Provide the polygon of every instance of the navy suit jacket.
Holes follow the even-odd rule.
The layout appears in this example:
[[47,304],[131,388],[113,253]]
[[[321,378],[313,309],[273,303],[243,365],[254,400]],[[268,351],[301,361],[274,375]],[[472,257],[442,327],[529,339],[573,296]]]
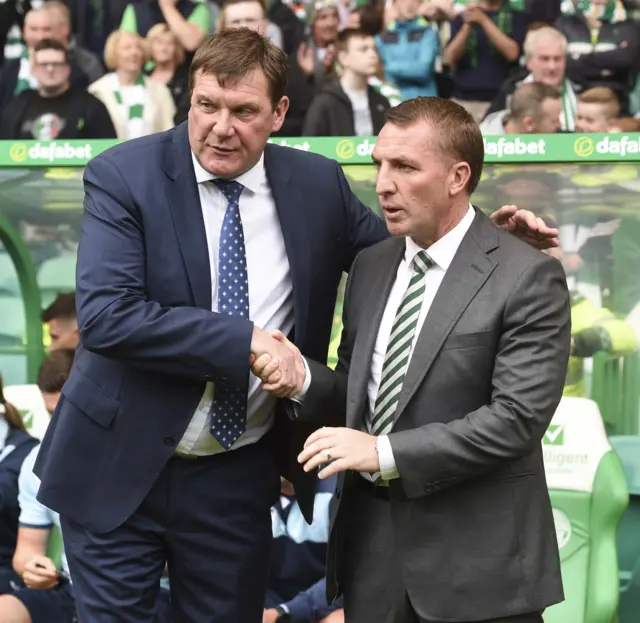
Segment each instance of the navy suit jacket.
[[[84,173],[84,213],[77,265],[77,306],[80,340],[73,368],[44,439],[35,469],[42,482],[38,497],[42,503],[95,532],[109,532],[127,519],[144,499],[182,437],[201,398],[206,382],[224,378],[234,383],[246,382],[253,325],[249,320],[211,312],[211,276],[204,224],[185,123],[170,131],[123,143],[92,159]],[[339,165],[333,160],[286,147],[266,145],[265,168],[279,216],[293,279],[295,327],[293,339],[303,354],[315,360],[326,361],[336,295],[342,272],[348,270],[358,252],[388,236],[385,224],[353,195]],[[276,451],[282,474],[295,483],[299,504],[308,520],[312,518],[315,475],[302,472],[295,458],[312,427],[288,420],[281,400],[276,414]]]

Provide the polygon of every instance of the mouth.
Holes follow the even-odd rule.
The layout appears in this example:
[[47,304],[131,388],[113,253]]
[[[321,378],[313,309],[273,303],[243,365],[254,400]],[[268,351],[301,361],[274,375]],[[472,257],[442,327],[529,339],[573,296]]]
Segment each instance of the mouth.
[[385,217],[392,220],[397,219],[402,213],[402,209],[396,207],[390,206],[382,206],[382,210]]
[[219,155],[223,155],[227,156],[234,152],[235,151],[233,148],[221,146],[214,146],[208,145],[209,148],[215,153]]

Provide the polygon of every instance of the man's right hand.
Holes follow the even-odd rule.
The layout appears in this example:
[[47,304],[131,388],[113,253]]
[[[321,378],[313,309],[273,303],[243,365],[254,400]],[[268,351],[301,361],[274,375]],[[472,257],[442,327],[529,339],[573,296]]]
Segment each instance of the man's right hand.
[[299,349],[293,344],[278,330],[271,333],[254,326],[251,348],[251,355],[250,364],[252,372],[263,381],[263,389],[278,397],[291,397],[299,393],[303,389],[306,373],[306,368]]
[[52,560],[45,556],[35,556],[25,565],[25,569],[23,575],[23,579],[26,586],[31,589],[42,590],[48,590],[56,586],[59,580],[59,573]]

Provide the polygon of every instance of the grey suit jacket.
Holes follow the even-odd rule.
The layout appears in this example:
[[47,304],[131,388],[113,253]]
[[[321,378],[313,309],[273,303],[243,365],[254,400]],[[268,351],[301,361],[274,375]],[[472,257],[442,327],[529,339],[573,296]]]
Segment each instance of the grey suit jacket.
[[[389,438],[401,477],[390,482],[389,495],[395,530],[392,541],[402,560],[404,582],[415,610],[428,621],[486,620],[540,610],[563,599],[557,542],[542,461],[541,439],[561,398],[570,349],[570,305],[565,275],[560,263],[494,227],[479,210],[442,282],[417,341]],[[385,305],[406,247],[404,239],[395,237],[365,250],[358,256],[349,275],[343,318],[344,327],[336,371],[310,361],[312,381],[298,417],[327,425],[361,428],[368,404],[367,387],[374,345]],[[327,583],[330,600],[340,593],[344,541],[358,535],[345,529],[352,487],[359,475],[352,472],[342,475],[337,488],[329,552]]]

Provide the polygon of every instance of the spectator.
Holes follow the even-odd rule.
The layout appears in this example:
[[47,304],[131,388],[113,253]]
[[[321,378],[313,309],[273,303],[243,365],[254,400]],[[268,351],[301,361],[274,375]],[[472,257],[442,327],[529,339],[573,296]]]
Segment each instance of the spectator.
[[294,623],[344,623],[344,614],[342,608],[342,599],[331,605],[327,605],[325,575],[327,547],[330,522],[330,508],[336,481],[335,477],[318,482],[315,499],[313,524],[308,525],[302,515],[295,497],[295,492],[291,483],[282,478],[280,500],[272,509],[273,539],[269,579],[263,623],[272,623],[279,621]]
[[65,0],[69,7],[72,18],[72,32],[76,43],[90,50],[102,58],[107,37],[113,31],[118,29],[125,9],[129,4],[128,0]]
[[334,0],[316,0],[310,12],[310,34],[288,58],[289,66],[286,95],[289,99],[289,108],[281,129],[273,136],[301,136],[305,119],[315,95],[322,91],[327,81],[335,77],[335,62],[336,58],[335,45],[338,34],[338,13]]
[[211,16],[207,5],[197,0],[138,0],[131,3],[125,10],[120,27],[121,30],[136,33],[144,37],[155,24],[166,23],[169,28],[176,36],[178,40],[188,53],[193,53],[199,47],[211,30]]
[[22,43],[20,34],[24,26],[25,15],[28,9],[24,0],[4,0],[0,2],[0,67],[2,67],[5,59],[14,58],[18,58],[22,51]]
[[258,32],[266,37],[280,49],[283,49],[283,43],[282,34],[279,27],[269,21],[266,17],[266,10],[262,0],[227,0],[224,4],[216,23],[216,29],[246,27]]
[[530,29],[524,41],[524,54],[526,67],[507,78],[489,108],[487,115],[505,110],[509,105],[509,100],[513,92],[520,84],[532,82],[542,83],[560,89],[562,94],[561,130],[573,133],[575,129],[575,120],[577,112],[577,94],[580,90],[579,86],[570,82],[565,76],[567,41],[563,34],[556,29],[546,25],[536,29]]
[[190,96],[188,66],[185,62],[185,51],[176,37],[166,24],[157,24],[148,31],[146,38],[147,46],[153,67],[149,74],[151,80],[166,86],[170,90],[176,107],[175,124],[179,124],[186,120],[190,104]]
[[283,45],[283,50],[288,57],[296,52],[303,41],[305,36],[305,28],[303,22],[296,15],[291,8],[280,0],[266,0],[266,4],[267,18],[280,29],[282,35]]
[[[25,18],[23,35],[26,46],[21,57],[6,61],[0,73],[0,114],[14,97],[26,90],[37,88],[37,81],[33,75],[32,68],[32,57],[36,44],[41,40],[54,37],[54,21],[51,15],[46,11],[39,9],[29,11]],[[89,84],[87,77],[76,64],[71,63],[72,69],[70,80],[73,84],[85,87]]]
[[386,79],[397,86],[404,100],[420,96],[437,96],[435,65],[440,49],[439,34],[423,17],[417,16],[421,0],[394,0],[395,13],[397,17],[376,40],[383,65]]
[[468,110],[477,121],[481,120],[520,56],[520,51],[525,35],[527,20],[524,13],[512,9],[508,0],[485,0],[477,4],[469,4],[463,12],[455,17],[451,25],[451,40],[444,51],[444,62],[452,71],[453,99]]
[[578,103],[578,114],[576,124],[576,131],[583,133],[602,133],[609,132],[615,121],[620,114],[620,104],[616,95],[612,90],[606,87],[595,87],[584,92],[579,96]]
[[59,294],[52,304],[42,312],[41,318],[42,322],[47,324],[51,342],[49,348],[50,352],[61,349],[75,349],[79,342],[79,336],[75,300],[75,292]]
[[[54,528],[61,535],[59,515],[44,506],[36,498],[40,482],[32,470],[40,447],[35,446],[24,460],[19,477],[19,494],[20,514],[17,544],[13,558],[13,568],[22,578],[26,587],[0,597],[0,608],[3,623],[74,623],[75,606],[66,557],[63,550],[61,556],[61,569],[56,568],[56,563],[46,555]],[[69,375],[74,355],[74,351],[61,349],[51,354],[42,363],[38,377],[38,386],[43,395],[48,410],[51,415],[60,397],[62,388]]]
[[379,6],[370,4],[356,6],[350,11],[349,18],[348,27],[359,30],[375,37],[381,33],[384,28],[383,13]]
[[111,72],[90,86],[89,91],[104,103],[114,124],[119,139],[130,139],[173,128],[176,109],[172,96],[167,86],[151,80],[141,72],[147,57],[144,39],[135,33],[119,30],[109,36],[105,50],[105,61]]
[[600,86],[608,87],[616,93],[623,113],[627,115],[629,107],[629,93],[635,77],[634,73],[640,51],[640,33],[637,24],[627,18],[625,10],[620,3],[601,1],[591,3],[584,0],[575,2],[563,2],[565,13],[557,20],[555,26],[566,36],[568,43],[567,72],[569,79],[578,84],[584,89]]
[[315,98],[308,112],[303,130],[303,136],[376,136],[384,124],[386,111],[390,108],[389,100],[368,84],[368,80],[376,74],[379,61],[376,49],[374,38],[358,30],[346,29],[340,33],[337,44],[339,62],[341,69],[341,77],[333,84],[327,86],[324,91]]
[[298,63],[307,76],[312,77],[316,93],[321,91],[327,79],[334,76],[334,66],[336,58],[335,44],[337,40],[339,28],[339,15],[336,0],[316,0],[313,6],[313,10],[310,14],[311,36],[307,42],[302,43],[298,51]]
[[561,92],[556,88],[544,83],[531,82],[519,85],[510,100],[510,106],[508,111],[501,111],[488,116],[480,126],[483,135],[548,133],[556,133],[560,127],[560,116],[562,109],[562,101]]
[[32,449],[37,445],[38,441],[29,435],[25,430],[24,424],[18,410],[4,399],[2,378],[0,375],[0,596],[12,591],[14,586],[21,586],[21,580],[12,567],[12,559],[16,545],[20,509],[18,502],[18,476],[23,462]]
[[64,45],[53,39],[44,39],[36,45],[33,55],[33,73],[39,85],[37,90],[28,90],[21,93],[4,109],[0,123],[0,139],[48,140],[59,139],[103,139],[116,137],[115,130],[105,106],[96,98],[81,87],[70,84],[69,79],[71,71],[68,58],[68,52]]
[[103,64],[97,56],[92,52],[76,44],[71,35],[71,15],[69,9],[65,3],[57,0],[50,0],[43,5],[42,10],[49,14],[51,17],[53,28],[52,38],[56,39],[63,43],[69,50],[69,57],[71,62],[76,64],[86,76],[89,83],[91,83],[103,76],[105,72]]

